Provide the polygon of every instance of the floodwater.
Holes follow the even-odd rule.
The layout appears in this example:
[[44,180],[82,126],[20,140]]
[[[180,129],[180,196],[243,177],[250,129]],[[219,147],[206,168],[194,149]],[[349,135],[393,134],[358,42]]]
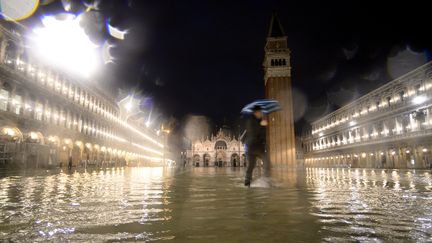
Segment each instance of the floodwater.
[[359,169],[329,169],[309,168],[297,171],[274,171],[270,183],[260,178],[258,169],[250,189],[242,185],[245,170],[238,168],[181,168],[143,167],[126,168],[98,169],[87,171],[30,171],[11,172],[0,171],[0,241],[27,242],[65,241],[108,242],[130,241],[139,242],[344,242],[393,242],[432,241],[432,178],[431,171]]

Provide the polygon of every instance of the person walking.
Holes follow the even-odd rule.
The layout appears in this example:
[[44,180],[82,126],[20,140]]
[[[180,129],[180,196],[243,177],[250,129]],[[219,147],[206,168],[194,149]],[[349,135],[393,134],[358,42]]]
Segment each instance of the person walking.
[[270,163],[269,158],[266,147],[266,127],[268,123],[265,117],[261,106],[256,105],[252,109],[252,114],[248,118],[246,122],[246,135],[245,142],[248,149],[247,153],[248,165],[246,173],[244,185],[249,187],[251,182],[252,178],[253,171],[256,165],[257,157],[263,161],[264,174],[265,178],[270,176]]
[[73,164],[72,156],[69,156],[68,165],[68,169],[72,169],[72,162]]

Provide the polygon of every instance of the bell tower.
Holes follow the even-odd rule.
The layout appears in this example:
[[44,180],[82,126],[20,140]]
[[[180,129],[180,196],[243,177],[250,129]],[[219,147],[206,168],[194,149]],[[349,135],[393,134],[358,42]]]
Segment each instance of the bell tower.
[[296,164],[295,141],[292,97],[291,76],[290,51],[287,45],[287,37],[276,13],[273,13],[271,19],[265,47],[265,55],[263,64],[264,70],[264,75],[266,98],[278,100],[281,106],[281,110],[274,112],[269,115],[269,124],[267,130],[267,142],[269,149],[270,160],[273,167],[283,167],[294,168]]

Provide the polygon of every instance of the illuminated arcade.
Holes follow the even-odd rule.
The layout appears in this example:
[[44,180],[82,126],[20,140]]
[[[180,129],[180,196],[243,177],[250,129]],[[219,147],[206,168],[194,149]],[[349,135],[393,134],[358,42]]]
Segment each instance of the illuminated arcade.
[[58,16],[46,16],[42,21],[44,28],[35,28],[28,34],[24,28],[22,32],[12,31],[4,26],[0,25],[0,41],[1,45],[0,66],[2,76],[0,82],[0,125],[1,131],[0,156],[1,164],[14,163],[27,166],[65,166],[71,159],[74,167],[82,163],[102,165],[121,165],[131,163],[160,163],[164,158],[164,145],[161,137],[153,130],[125,117],[133,114],[132,103],[128,102],[126,107],[117,102],[109,92],[89,81],[92,73],[97,69],[99,64],[96,45],[90,41],[79,25],[79,17],[71,14],[62,14]]
[[313,122],[311,132],[303,136],[303,147],[305,154],[305,165],[314,167],[329,166],[383,168],[430,168],[432,161],[431,151],[432,147],[431,139],[432,133],[432,63],[429,62],[363,96],[351,103]]

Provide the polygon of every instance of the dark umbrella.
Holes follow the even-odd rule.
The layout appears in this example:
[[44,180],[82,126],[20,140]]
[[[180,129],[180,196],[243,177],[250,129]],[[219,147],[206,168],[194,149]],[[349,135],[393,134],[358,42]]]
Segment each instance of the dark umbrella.
[[253,113],[253,108],[257,106],[261,107],[261,110],[266,114],[272,113],[272,112],[280,110],[281,108],[278,101],[277,100],[267,99],[260,99],[262,100],[257,100],[253,102],[246,105],[241,111],[242,114],[249,114]]

